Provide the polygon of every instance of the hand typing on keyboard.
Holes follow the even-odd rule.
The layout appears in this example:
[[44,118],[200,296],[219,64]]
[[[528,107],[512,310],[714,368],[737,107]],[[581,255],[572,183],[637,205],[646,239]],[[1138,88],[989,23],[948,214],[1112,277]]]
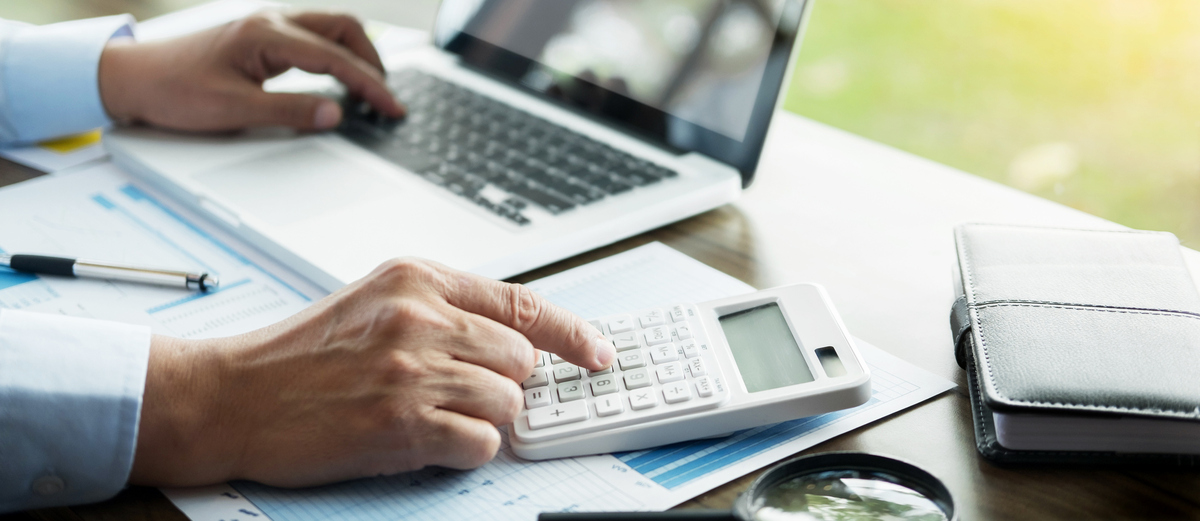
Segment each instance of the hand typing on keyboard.
[[500,446],[499,426],[509,424],[524,410],[526,397],[521,385],[543,360],[542,349],[584,370],[605,371],[616,361],[615,346],[594,327],[519,285],[502,283],[421,260],[394,260],[280,324],[234,338],[192,341],[156,337],[153,341],[131,483],[182,486],[245,479],[281,486],[301,486],[412,470],[431,465],[468,469],[489,462]]
[[314,12],[285,13],[265,11],[238,21],[170,40],[135,43],[128,39],[115,39],[105,48],[99,64],[98,78],[103,106],[113,120],[139,122],[180,130],[199,131],[225,131],[264,126],[286,126],[306,130],[321,130],[336,127],[344,115],[338,103],[322,97],[293,93],[265,93],[262,88],[263,81],[295,67],[315,73],[330,73],[345,85],[350,94],[366,100],[382,114],[394,118],[404,115],[404,108],[392,97],[384,83],[382,62],[359,22],[351,16]]

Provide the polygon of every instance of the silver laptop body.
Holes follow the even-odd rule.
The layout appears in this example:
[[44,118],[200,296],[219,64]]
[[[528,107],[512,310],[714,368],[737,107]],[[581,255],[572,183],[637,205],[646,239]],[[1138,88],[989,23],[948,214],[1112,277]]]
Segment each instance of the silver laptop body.
[[435,30],[436,45],[384,58],[391,86],[410,111],[402,121],[386,121],[357,100],[344,99],[345,121],[335,133],[299,134],[283,129],[266,129],[229,136],[195,136],[134,127],[117,129],[104,138],[115,162],[139,178],[207,216],[331,291],[357,279],[390,257],[419,256],[495,278],[505,278],[730,203],[750,183],[801,32],[806,0],[450,0],[443,2]]

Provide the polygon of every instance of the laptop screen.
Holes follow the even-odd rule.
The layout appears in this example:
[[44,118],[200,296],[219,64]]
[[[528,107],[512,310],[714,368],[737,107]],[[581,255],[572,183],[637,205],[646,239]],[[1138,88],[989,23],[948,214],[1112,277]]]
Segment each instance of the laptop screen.
[[798,30],[804,0],[444,0],[434,33],[439,46],[460,56],[466,64],[674,149],[699,152],[739,168],[747,185],[757,162]]

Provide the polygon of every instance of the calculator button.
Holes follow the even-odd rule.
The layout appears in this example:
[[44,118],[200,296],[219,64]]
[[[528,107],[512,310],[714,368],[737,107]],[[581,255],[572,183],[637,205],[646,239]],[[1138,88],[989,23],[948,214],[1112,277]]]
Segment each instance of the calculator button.
[[694,358],[699,356],[699,351],[694,341],[688,341],[681,344],[685,357],[690,358]]
[[580,379],[580,371],[578,366],[566,364],[553,367],[554,379],[556,383],[567,381],[576,380]]
[[667,404],[670,404],[682,402],[691,399],[690,387],[687,382],[680,381],[663,386],[662,393]]
[[598,416],[610,416],[618,414],[624,411],[624,406],[620,395],[595,399],[595,406]]
[[589,323],[599,331],[600,331],[602,335],[604,331],[603,325],[599,320],[590,320]]
[[593,376],[604,375],[609,374],[613,372],[613,368],[614,367],[610,366],[602,370],[596,371],[589,371],[587,376]]
[[634,330],[635,324],[633,318],[627,315],[625,316],[617,317],[609,321],[608,326],[611,334],[614,335]]
[[527,409],[533,409],[546,406],[551,404],[551,392],[549,388],[538,388],[534,389],[529,389],[525,391],[525,403]]
[[630,404],[633,410],[640,410],[653,407],[657,404],[657,396],[653,389],[642,389],[644,390],[635,391],[630,393],[629,398]]
[[583,383],[577,381],[562,385],[557,388],[557,391],[561,402],[568,402],[581,399],[584,397]]
[[639,345],[636,332],[629,332],[622,334],[614,336],[614,345],[617,351],[622,351],[630,349],[637,348]]
[[645,359],[641,351],[628,351],[626,352],[618,353],[618,360],[621,370],[626,371],[631,369],[638,368],[645,366]]
[[535,368],[539,368],[544,367],[545,363],[545,357],[546,357],[545,353],[541,353],[543,354],[540,354],[535,364]]
[[686,320],[686,313],[684,307],[680,305],[676,305],[678,306],[674,306],[670,312],[670,316],[673,322],[681,322]]
[[694,380],[695,387],[697,391],[698,396],[705,398],[712,396],[713,392],[711,383],[709,377],[699,377]]
[[550,354],[551,364],[560,364],[566,362],[565,359],[561,358],[559,355],[555,354]]
[[702,358],[688,359],[687,366],[693,378],[707,375],[706,364]]
[[618,381],[615,375],[602,376],[604,377],[595,378],[590,381],[593,396],[600,396],[618,391]]
[[678,350],[674,344],[664,344],[650,349],[651,358],[654,364],[660,364],[674,361],[679,359]]
[[671,338],[670,334],[667,328],[663,326],[659,326],[646,330],[644,335],[647,345],[653,346],[664,343],[670,342]]
[[657,367],[656,373],[660,382],[665,383],[674,382],[683,379],[685,375],[682,366],[676,362],[672,362]]
[[675,328],[675,335],[678,340],[684,340],[692,338],[692,334],[688,325],[680,325]]
[[545,369],[535,368],[531,376],[522,382],[522,387],[527,389],[544,386],[548,385],[549,380]]
[[637,389],[651,385],[650,374],[644,369],[638,369],[626,373],[623,377],[626,385],[626,389],[631,390]]
[[654,309],[647,312],[639,317],[639,321],[642,328],[647,328],[664,324],[665,319],[663,311],[658,309]]
[[583,401],[556,404],[552,407],[544,407],[532,410],[528,414],[527,418],[529,426],[533,430],[552,427],[569,423],[583,421],[589,418],[587,402]]

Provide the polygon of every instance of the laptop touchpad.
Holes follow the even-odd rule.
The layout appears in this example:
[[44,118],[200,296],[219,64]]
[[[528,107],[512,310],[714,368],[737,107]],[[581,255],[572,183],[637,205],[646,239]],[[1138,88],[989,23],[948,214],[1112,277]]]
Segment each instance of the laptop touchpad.
[[321,146],[310,143],[302,147],[292,147],[263,156],[194,175],[193,179],[219,197],[235,206],[232,210],[240,214],[253,215],[273,225],[286,225],[369,200],[395,194],[399,188],[369,172],[364,171],[364,167]]

